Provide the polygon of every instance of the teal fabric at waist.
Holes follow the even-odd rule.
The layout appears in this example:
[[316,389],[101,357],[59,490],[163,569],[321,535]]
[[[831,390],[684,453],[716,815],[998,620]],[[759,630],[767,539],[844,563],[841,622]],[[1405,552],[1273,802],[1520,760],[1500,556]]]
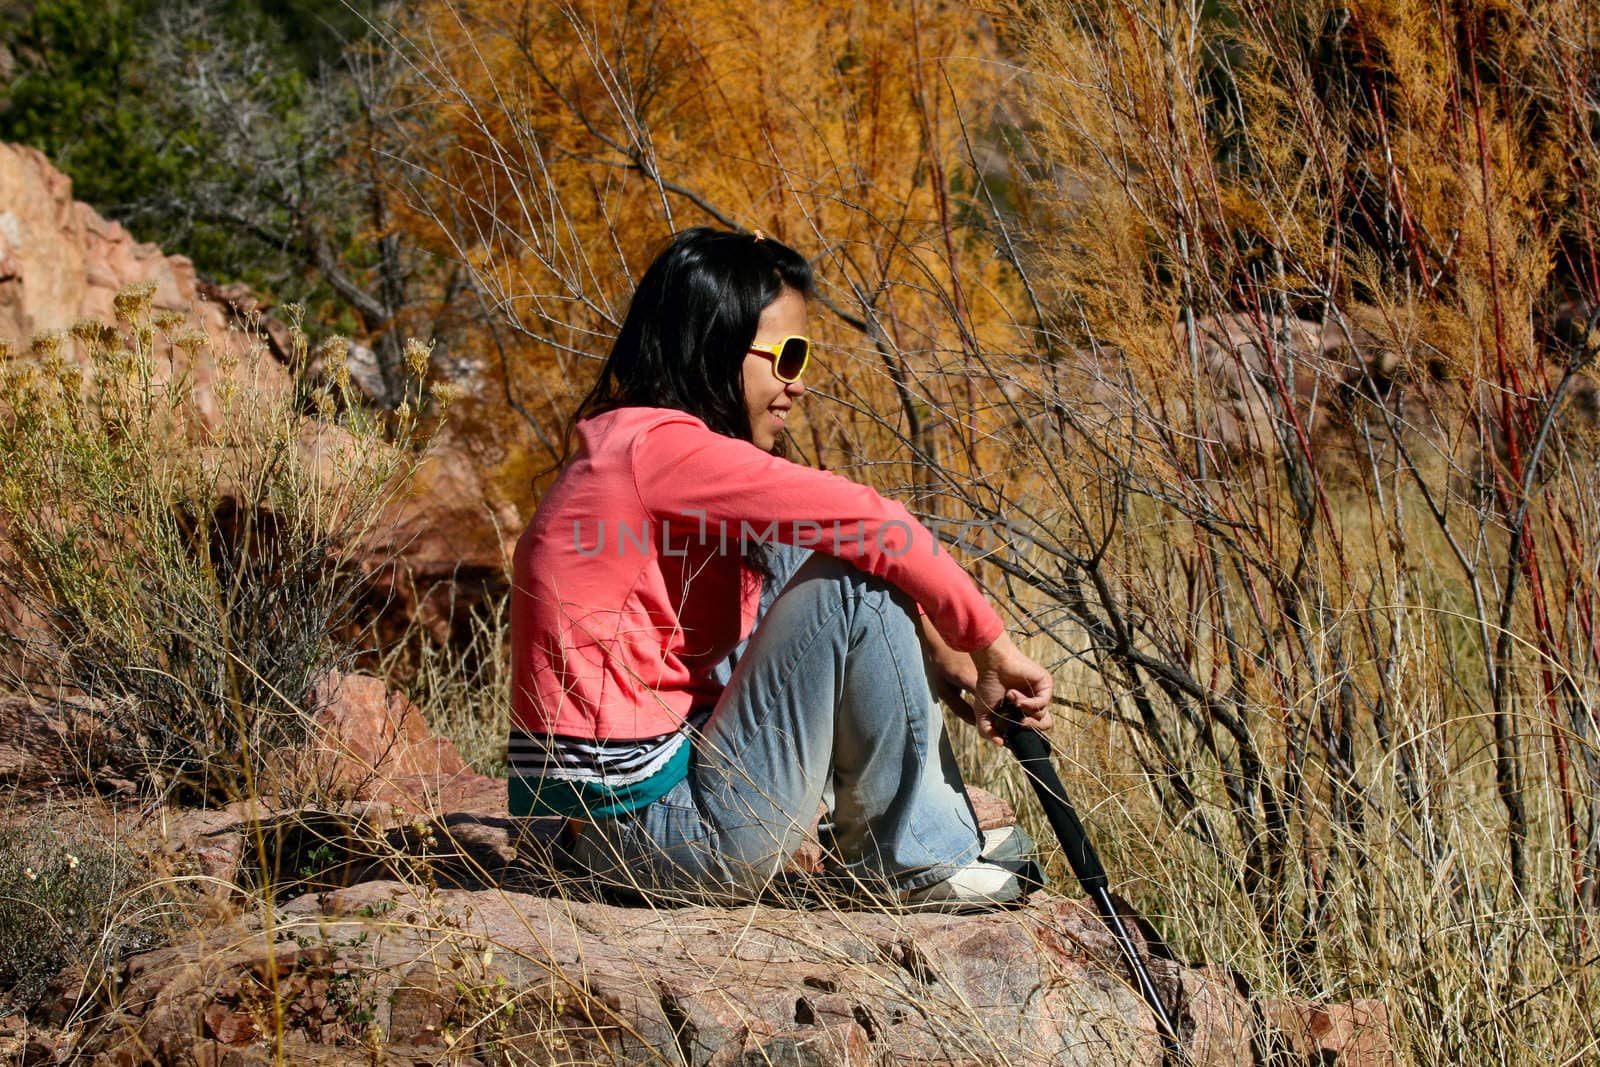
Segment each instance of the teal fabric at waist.
[[517,817],[556,816],[586,820],[612,817],[645,807],[664,795],[687,777],[692,746],[683,743],[669,761],[658,771],[649,777],[626,786],[612,787],[548,777],[525,778],[513,772],[508,780],[508,800],[510,814]]

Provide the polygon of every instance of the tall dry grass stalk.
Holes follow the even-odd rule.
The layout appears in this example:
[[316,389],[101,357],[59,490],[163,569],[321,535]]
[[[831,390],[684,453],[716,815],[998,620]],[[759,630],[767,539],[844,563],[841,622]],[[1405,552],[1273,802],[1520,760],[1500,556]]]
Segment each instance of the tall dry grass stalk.
[[469,636],[465,642],[441,642],[425,627],[415,626],[382,657],[378,672],[386,678],[401,682],[412,699],[424,711],[433,730],[453,741],[464,760],[479,774],[504,777],[508,768],[506,740],[510,724],[511,687],[509,633],[509,597],[474,606],[463,626],[451,626],[451,632],[465,631]]
[[[1128,871],[1172,912],[1163,929],[1264,985],[1335,998],[1368,991],[1388,996],[1416,1062],[1575,1062],[1595,1051],[1593,964],[1600,795],[1595,722],[1593,383],[1595,113],[1570,87],[1593,82],[1600,38],[1581,5],[1244,5],[1057,3],[1017,12],[1016,28],[1032,89],[1033,211],[997,222],[1022,236],[1015,262],[1043,312],[1015,431],[1035,472],[1015,501],[1041,520],[1030,553],[1006,566],[1062,618],[1044,634],[1094,670],[1078,701],[1104,723],[1078,735],[1084,766],[1136,766],[1137,776],[1093,786],[1139,835],[1107,826]],[[1580,326],[1563,346],[1558,320],[1568,300]]]

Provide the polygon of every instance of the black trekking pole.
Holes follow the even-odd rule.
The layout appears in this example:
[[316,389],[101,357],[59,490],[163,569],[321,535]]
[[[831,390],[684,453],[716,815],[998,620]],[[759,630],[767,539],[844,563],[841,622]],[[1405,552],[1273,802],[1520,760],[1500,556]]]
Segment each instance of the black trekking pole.
[[1002,705],[994,710],[1004,723],[1004,738],[1036,793],[1047,818],[1082,888],[1088,893],[1131,968],[1139,991],[1153,1013],[1170,1062],[1186,1066],[1190,1061],[1183,1048],[1175,1026],[1109,894],[1106,872],[1080,821],[1053,766],[1049,741],[1044,734],[1022,724],[1019,708]]

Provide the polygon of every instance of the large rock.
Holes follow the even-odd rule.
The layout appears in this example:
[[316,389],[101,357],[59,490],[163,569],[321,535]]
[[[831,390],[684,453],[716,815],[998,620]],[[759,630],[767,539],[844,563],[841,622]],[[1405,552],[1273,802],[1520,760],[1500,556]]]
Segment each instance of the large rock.
[[84,717],[49,709],[24,695],[0,695],[0,788],[32,793],[51,790],[65,783],[81,783],[92,771],[89,758],[92,747],[92,724]]
[[[331,675],[321,686],[328,751],[351,763],[376,798],[323,809],[271,810],[251,800],[216,811],[164,813],[150,850],[157,869],[190,876],[213,893],[212,921],[186,930],[166,947],[131,957],[113,983],[63,983],[41,1018],[96,1017],[102,1024],[73,1048],[83,1061],[104,1064],[404,1063],[967,1064],[1157,1064],[1162,1052],[1150,1015],[1132,987],[1115,944],[1088,904],[1042,892],[1018,910],[970,918],[817,907],[805,874],[791,871],[775,899],[812,901],[812,910],[767,905],[732,909],[627,907],[561,872],[550,846],[560,820],[515,820],[505,814],[503,782],[471,774],[448,745],[429,735],[416,708],[373,678]],[[1251,1003],[1224,970],[1185,967],[1159,952],[1146,958],[1197,1065],[1255,1064],[1263,1049],[1279,1064],[1387,1065],[1394,1061],[1382,1003],[1311,1005],[1278,999]],[[987,823],[1011,815],[1003,804],[978,798]],[[80,988],[104,999],[92,1007],[78,1002]]]
[[[237,919],[225,927],[194,930],[167,947],[129,960],[109,1015],[112,1025],[90,1046],[98,1064],[253,1063],[269,1055],[273,1008],[282,1007],[284,1053],[291,1062],[335,1062],[340,1047],[384,1063],[987,1064],[1160,1064],[1161,1042],[1111,937],[1088,904],[1040,892],[1022,909],[967,918],[816,907],[803,876],[793,875],[774,900],[810,899],[812,910],[770,905],[737,908],[625,906],[560,873],[550,850],[554,821],[508,819],[499,810],[416,814],[376,801],[333,811],[263,812],[242,806],[165,820],[173,838],[191,838],[190,868],[214,885],[232,881],[279,902],[271,909],[217,908]],[[1197,1067],[1273,1063],[1385,1067],[1395,1061],[1385,1005],[1375,1001],[1314,1005],[1277,998],[1250,1001],[1225,969],[1187,967],[1147,948],[1146,959]]]
[[[260,912],[128,960],[113,1007],[115,1024],[89,1045],[95,1063],[186,1065],[252,1061],[266,1051],[277,1005],[289,1059],[307,1063],[332,1046],[354,1046],[377,1062],[683,1063],[688,1064],[1160,1064],[1163,1054],[1148,1010],[1131,987],[1115,944],[1087,904],[1041,893],[1024,909],[974,917],[767,908],[634,908],[510,890],[437,890],[399,882],[380,881],[298,898],[269,915]],[[1221,975],[1152,957],[1148,962],[1174,1007],[1195,1065],[1254,1064],[1251,1044],[1275,1050],[1275,1063],[1377,1065],[1393,1063],[1382,1005],[1343,1005],[1341,1041],[1308,1046],[1283,1041]]]
[[359,563],[374,576],[373,599],[384,598],[392,605],[389,615],[395,621],[411,621],[428,629],[436,642],[461,645],[472,641],[473,610],[492,604],[509,586],[510,555],[522,529],[521,518],[510,505],[493,506],[477,469],[465,453],[449,445],[432,448],[412,478],[362,543]]
[[[1272,456],[1303,437],[1324,465],[1352,445],[1346,430],[1356,419],[1380,440],[1400,426],[1407,432],[1437,433],[1438,425],[1433,411],[1436,386],[1427,361],[1397,349],[1372,309],[1360,308],[1326,324],[1295,318],[1267,321],[1240,312],[1196,319],[1193,339],[1185,321],[1174,326],[1173,341],[1181,363],[1197,358],[1203,381],[1201,422],[1212,445],[1214,459],[1226,464]],[[1181,418],[1187,419],[1187,395],[1167,398]],[[1385,405],[1388,415],[1372,405]]]
[[316,777],[352,793],[356,799],[385,801],[409,813],[424,814],[466,808],[504,811],[506,791],[504,782],[471,772],[451,741],[433,734],[422,711],[402,693],[389,689],[382,679],[367,675],[333,673],[318,681],[312,691],[312,703],[317,719],[318,750],[314,756]]
[[[85,318],[114,322],[113,300],[120,289],[139,284],[153,285],[152,310],[192,314],[193,322],[207,333],[212,345],[192,361],[175,349],[171,371],[165,358],[156,360],[158,374],[188,374],[195,409],[204,425],[215,426],[221,416],[217,388],[223,374],[213,356],[227,349],[244,356],[249,342],[237,328],[235,312],[226,304],[203,301],[192,261],[181,255],[167,255],[154,245],[136,241],[121,224],[104,219],[88,205],[72,199],[72,183],[37,150],[0,143],[0,337],[23,347],[38,333],[67,329]],[[288,388],[288,373],[274,359],[248,360],[241,370],[269,389]]]
[[[1212,475],[1276,469],[1271,459],[1308,445],[1321,473],[1341,476],[1370,462],[1364,451],[1398,435],[1442,443],[1444,429],[1460,417],[1459,404],[1442,378],[1445,364],[1421,341],[1401,345],[1375,308],[1354,307],[1323,323],[1297,318],[1264,318],[1237,311],[1175,322],[1166,335],[1145,339],[1135,356],[1113,346],[1076,349],[1053,370],[1062,380],[1037,380],[1028,385],[1036,397],[1066,394],[1072,399],[1057,414],[1085,439],[1120,441],[1131,435],[1175,450],[1174,460],[1188,464],[1201,449]],[[1010,391],[1014,400],[1026,393],[1021,386]]]
[[[1484,430],[1501,461],[1507,459],[1499,412],[1506,397],[1490,378],[1464,389],[1454,360],[1427,340],[1426,322],[1405,320],[1372,306],[1355,305],[1321,322],[1293,318],[1269,320],[1238,312],[1196,319],[1192,333],[1184,321],[1173,326],[1173,345],[1180,365],[1195,357],[1201,370],[1200,422],[1214,460],[1223,465],[1260,460],[1305,442],[1316,456],[1320,473],[1333,476],[1369,467],[1395,437],[1427,442],[1430,451],[1449,455],[1462,472],[1480,468],[1488,459],[1476,452],[1477,434],[1459,432],[1475,411],[1483,414]],[[1525,396],[1512,398],[1536,423],[1543,415],[1544,394],[1561,378],[1563,366],[1600,342],[1600,335],[1591,336],[1584,306],[1566,305],[1540,320],[1533,365],[1522,369]],[[1568,381],[1556,429],[1577,431],[1565,440],[1569,445],[1592,439],[1600,418],[1600,389],[1591,370],[1583,368]],[[1186,428],[1189,396],[1176,392],[1163,398],[1167,416]]]
[[14,799],[60,794],[69,796],[91,791],[109,795],[132,794],[134,787],[113,765],[110,756],[114,737],[103,710],[90,700],[46,702],[22,694],[0,694],[0,789]]

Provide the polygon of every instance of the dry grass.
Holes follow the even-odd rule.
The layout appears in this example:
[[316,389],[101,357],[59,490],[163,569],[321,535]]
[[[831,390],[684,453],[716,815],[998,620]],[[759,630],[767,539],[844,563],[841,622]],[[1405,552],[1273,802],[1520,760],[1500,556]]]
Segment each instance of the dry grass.
[[415,627],[383,657],[380,674],[403,687],[424,712],[435,732],[450,739],[471,768],[481,774],[502,777],[507,773],[506,739],[509,733],[511,696],[508,598],[473,607],[466,627],[470,637],[463,643],[442,643],[426,628]]
[[81,992],[87,997],[105,982],[108,971],[125,953],[150,949],[168,937],[174,916],[128,842],[96,820],[91,812],[49,802],[24,808],[11,797],[0,811],[0,1014],[9,1015],[33,1009],[65,971],[68,997]]
[[[1056,737],[1074,792],[1125,892],[1187,956],[1227,963],[1256,988],[1314,999],[1382,996],[1391,1007],[1409,1063],[1574,1063],[1596,1054],[1593,921],[1600,875],[1600,662],[1594,645],[1600,503],[1584,416],[1593,344],[1552,348],[1535,327],[1565,298],[1592,308],[1597,155],[1591,102],[1570,90],[1594,79],[1597,27],[1579,6],[1212,5],[1062,2],[1006,6],[1002,35],[1017,96],[1008,112],[955,88],[928,109],[960,121],[960,138],[923,146],[925,166],[962,177],[962,213],[919,228],[875,229],[846,193],[831,205],[851,222],[824,226],[793,196],[794,233],[812,223],[831,329],[842,311],[866,323],[859,337],[831,336],[801,435],[810,459],[910,497],[920,516],[1026,530],[1018,550],[967,553],[1074,708]],[[541,157],[494,101],[464,78],[446,86],[543,191]],[[1007,756],[962,744],[968,775],[1033,811]],[[913,280],[886,274],[866,299],[848,300],[856,253],[869,247],[885,262],[934,264]],[[577,241],[562,285],[584,306],[610,306]],[[666,132],[624,98],[603,119],[634,123],[622,146],[647,153]],[[575,77],[607,79],[632,61],[598,36]],[[519,199],[533,232],[570,232],[559,204]],[[503,245],[461,234],[501,283],[518,261]],[[694,189],[696,170],[654,155],[655,176]],[[862,235],[847,255],[836,252],[840,229]],[[1014,150],[1010,173],[994,165],[1000,143]],[[626,228],[595,248],[632,248]],[[983,273],[962,256],[992,250]]]

